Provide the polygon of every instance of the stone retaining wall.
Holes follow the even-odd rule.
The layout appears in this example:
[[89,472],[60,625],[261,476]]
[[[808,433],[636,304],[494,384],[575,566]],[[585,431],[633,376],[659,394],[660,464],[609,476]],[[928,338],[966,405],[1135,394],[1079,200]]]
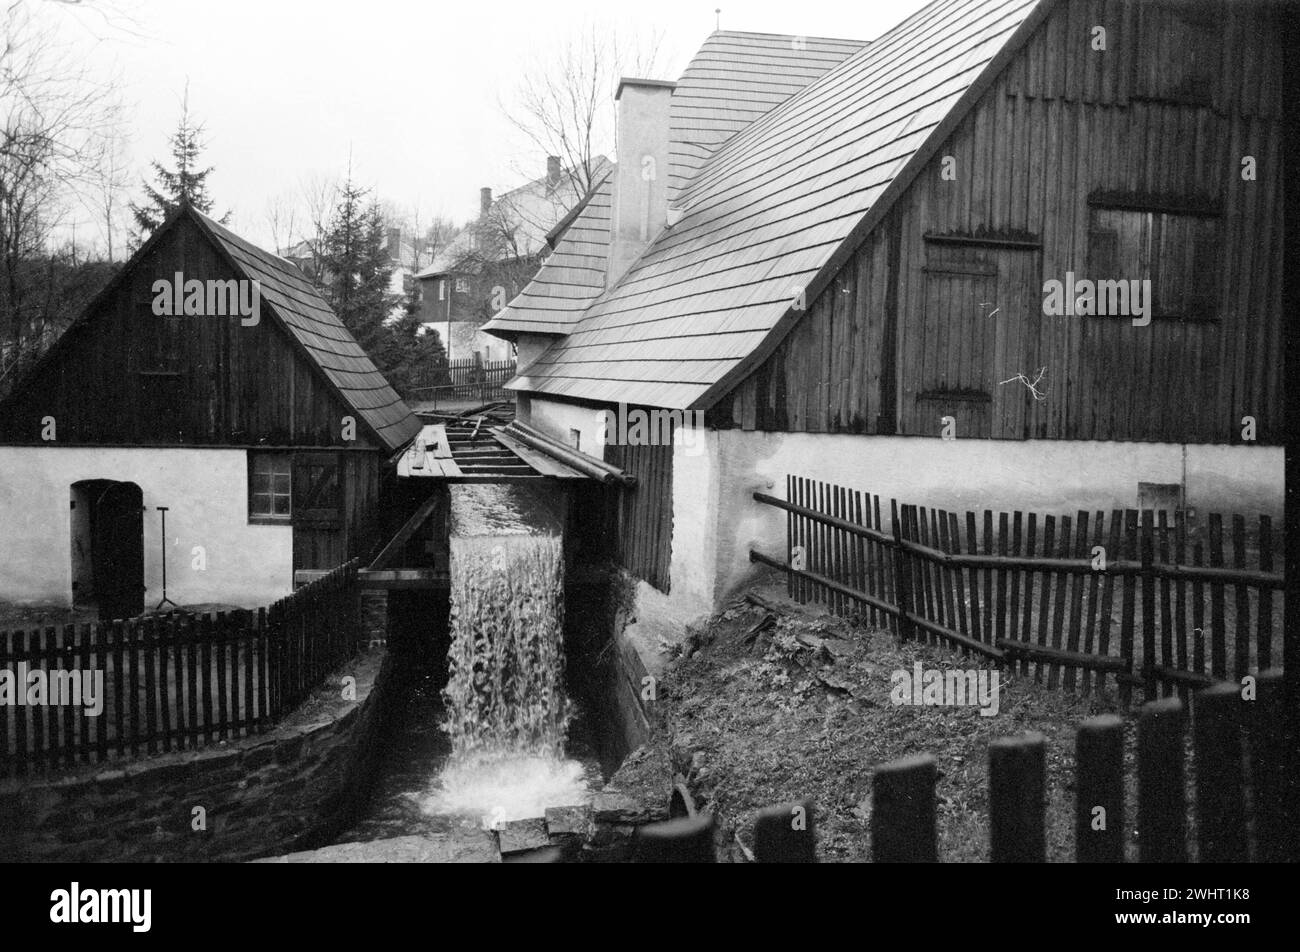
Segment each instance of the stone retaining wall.
[[[299,710],[270,732],[193,751],[97,765],[64,775],[0,780],[0,861],[236,861],[321,846],[344,829],[366,793],[378,747],[377,740],[393,691],[384,689],[392,674],[384,651],[363,653],[331,677]],[[343,677],[355,677],[355,701],[344,697]]]

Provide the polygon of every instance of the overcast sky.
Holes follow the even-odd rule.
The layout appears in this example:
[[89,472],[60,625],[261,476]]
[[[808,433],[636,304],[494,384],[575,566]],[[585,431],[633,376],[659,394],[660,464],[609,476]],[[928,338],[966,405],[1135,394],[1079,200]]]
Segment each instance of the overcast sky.
[[[149,159],[165,155],[188,79],[191,112],[204,123],[211,188],[219,211],[232,210],[234,227],[252,240],[270,244],[267,207],[275,197],[293,195],[306,177],[341,175],[351,155],[355,178],[392,203],[464,221],[476,213],[479,186],[508,189],[544,172],[544,155],[533,155],[503,115],[525,71],[582,28],[617,29],[622,37],[662,35],[660,78],[675,78],[714,27],[719,0],[657,0],[635,4],[573,0],[426,2],[311,0],[83,0],[81,8],[43,1],[84,63],[120,75],[131,161],[138,167],[130,195],[139,196],[139,179]],[[924,0],[746,0],[721,0],[723,29],[871,39],[924,5]],[[83,5],[112,4],[108,21]]]

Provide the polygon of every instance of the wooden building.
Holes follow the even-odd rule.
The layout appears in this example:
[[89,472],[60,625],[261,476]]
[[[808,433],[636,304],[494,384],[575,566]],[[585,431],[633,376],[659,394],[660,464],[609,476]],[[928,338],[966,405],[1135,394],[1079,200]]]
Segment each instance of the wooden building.
[[379,500],[388,460],[419,432],[418,422],[341,322],[293,264],[259,249],[190,207],[182,207],[157,230],[0,407],[0,523],[7,529],[0,553],[0,598],[22,602],[112,602],[117,614],[160,602],[165,559],[167,596],[174,601],[261,605],[292,590],[294,569],[327,569],[372,551],[377,541]]
[[[667,589],[709,607],[747,573],[750,543],[784,544],[783,521],[756,508],[750,495],[795,472],[924,505],[1052,511],[1136,506],[1157,497],[1178,508],[1280,513],[1282,505],[1282,4],[1217,0],[937,0],[898,26],[799,82],[780,83],[823,41],[715,33],[679,83],[620,89],[620,150],[669,158],[674,176],[662,192],[615,171],[604,245],[581,236],[585,265],[531,287],[488,327],[518,344],[520,415],[540,429],[593,436],[597,413],[636,407],[704,413],[701,453],[670,447],[671,468],[654,505],[672,513],[653,522],[672,548]],[[751,106],[751,121],[696,148],[680,141],[726,108],[726,69],[753,70],[757,58],[779,99]],[[648,240],[637,241],[619,212],[638,203],[650,207]],[[1057,281],[1074,289],[1063,312],[1054,311],[1050,290]],[[1125,303],[1114,281],[1139,295]]]

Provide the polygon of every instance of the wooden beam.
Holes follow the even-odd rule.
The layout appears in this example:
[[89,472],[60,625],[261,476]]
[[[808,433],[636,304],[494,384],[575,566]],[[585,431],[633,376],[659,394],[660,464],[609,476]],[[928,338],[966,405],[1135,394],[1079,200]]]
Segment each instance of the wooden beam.
[[437,493],[430,495],[394,536],[374,560],[369,568],[373,570],[386,567],[392,558],[397,555],[414,534],[417,529],[428,519],[438,504],[440,497]]

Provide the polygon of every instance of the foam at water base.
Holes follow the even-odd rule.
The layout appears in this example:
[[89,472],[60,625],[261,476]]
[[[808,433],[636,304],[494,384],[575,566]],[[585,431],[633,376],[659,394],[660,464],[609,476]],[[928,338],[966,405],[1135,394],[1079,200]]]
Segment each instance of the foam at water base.
[[570,705],[564,692],[563,605],[563,550],[559,519],[543,500],[520,486],[487,484],[451,486],[450,526],[451,644],[448,655],[449,681],[443,695],[453,753],[424,809],[431,812],[475,815],[490,823],[543,815],[545,807],[587,802],[581,764],[562,759]]

